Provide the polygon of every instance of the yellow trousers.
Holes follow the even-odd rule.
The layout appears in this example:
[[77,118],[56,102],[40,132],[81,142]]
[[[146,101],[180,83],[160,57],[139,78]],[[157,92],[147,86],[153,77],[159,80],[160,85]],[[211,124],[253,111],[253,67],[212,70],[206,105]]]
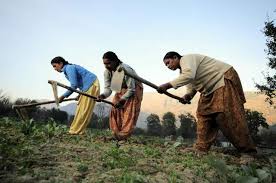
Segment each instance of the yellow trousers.
[[[85,131],[91,119],[93,112],[94,107],[96,102],[95,100],[86,96],[81,95],[78,102],[76,110],[74,119],[70,127],[69,133],[72,134],[83,134]],[[92,85],[85,93],[89,94],[96,97],[100,94],[100,85],[98,79],[96,79]]]

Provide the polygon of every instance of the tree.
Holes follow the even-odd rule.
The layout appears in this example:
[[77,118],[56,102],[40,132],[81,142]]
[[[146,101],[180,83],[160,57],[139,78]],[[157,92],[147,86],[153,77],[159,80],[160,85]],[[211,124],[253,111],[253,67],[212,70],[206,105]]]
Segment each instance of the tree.
[[181,126],[180,124],[180,128],[177,131],[179,135],[180,135],[184,138],[195,138],[196,136],[196,120],[194,116],[189,113],[185,114],[182,114],[178,116],[180,120]]
[[[19,111],[21,115],[24,119],[28,119],[32,118],[36,121],[47,121],[51,118],[57,121],[62,123],[66,123],[68,119],[68,114],[64,111],[59,110],[54,108],[49,110],[36,106],[34,107],[28,107],[20,108],[20,111]],[[19,105],[26,104],[37,103],[37,101],[26,98],[18,98],[14,103],[10,102],[10,99],[2,93],[2,90],[0,90],[0,116],[6,116],[13,117],[17,116],[15,112],[16,111],[12,109],[12,104]]]
[[176,135],[176,128],[175,124],[176,120],[175,116],[172,112],[168,112],[164,114],[162,119],[163,133],[164,136],[175,135]]
[[12,103],[10,101],[9,97],[8,97],[4,94],[2,90],[0,90],[0,116],[9,116],[11,114],[12,108]]
[[266,121],[266,120],[263,116],[263,114],[256,111],[252,111],[248,109],[245,110],[246,114],[246,118],[250,134],[251,134],[251,136],[255,142],[259,142],[260,140],[258,134],[260,127],[266,128],[270,127],[269,126]]
[[[265,22],[265,26],[263,32],[266,37],[266,40],[267,50],[265,50],[268,56],[268,61],[269,59],[268,66],[275,71],[276,69],[276,28],[273,20],[269,20]],[[270,105],[274,105],[273,99],[275,99],[276,97],[276,72],[274,72],[274,75],[269,75],[271,74],[267,73],[264,75],[265,79],[265,83],[261,84],[256,84],[256,87],[263,93],[267,96],[266,101],[269,102]]]
[[59,109],[52,108],[50,111],[50,117],[51,117],[56,121],[58,121],[64,124],[66,123],[68,119],[68,115],[67,112],[59,110]]
[[97,114],[93,113],[90,121],[88,126],[91,128],[99,129],[100,124],[99,123],[98,119],[99,119]]
[[[40,108],[36,106],[36,107],[21,108],[21,114],[26,118],[33,118],[38,111],[39,109]],[[16,105],[18,105],[29,104],[38,102],[36,100],[32,100],[27,98],[18,98],[14,103]]]
[[137,127],[135,127],[132,134],[135,135],[144,135],[145,134],[145,130],[141,128]]
[[109,127],[109,117],[107,116],[100,116],[100,117],[95,113],[94,112],[90,121],[89,127],[91,128],[100,129],[108,129]]
[[162,127],[160,121],[159,116],[155,114],[151,114],[147,117],[146,121],[147,123],[147,133],[150,135],[157,136],[161,136],[162,134]]
[[101,124],[102,129],[109,129],[109,116],[105,116],[102,120],[101,118],[102,126]]
[[99,105],[98,103],[95,109],[95,113],[93,114],[97,114],[98,120],[97,118],[98,124],[98,128],[101,129],[108,129],[109,127],[109,116],[108,118],[109,110],[109,106],[107,106],[107,105],[103,103],[99,103]]
[[260,133],[260,136],[261,140],[264,145],[272,147],[276,147],[276,140],[275,142],[276,136],[276,125],[273,125],[271,126],[267,129],[262,129]]

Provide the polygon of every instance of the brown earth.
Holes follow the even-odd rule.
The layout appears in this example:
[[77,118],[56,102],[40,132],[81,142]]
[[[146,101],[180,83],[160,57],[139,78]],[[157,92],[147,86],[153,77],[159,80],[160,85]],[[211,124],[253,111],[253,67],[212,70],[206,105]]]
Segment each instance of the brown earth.
[[102,130],[88,129],[84,135],[70,135],[67,133],[69,129],[65,126],[54,123],[24,123],[7,118],[0,118],[0,183],[49,183],[53,182],[64,183],[76,183],[80,182],[93,183],[123,183],[130,182],[159,183],[186,182],[184,183],[229,182],[264,182],[271,183],[276,181],[276,156],[275,152],[268,149],[260,149],[260,153],[253,155],[249,155],[241,154],[231,147],[227,148],[213,147],[208,153],[196,152],[191,149],[191,140],[187,139],[179,138],[175,141],[168,138],[163,138],[139,135],[140,136],[133,136],[126,141],[117,142],[115,141],[104,141],[105,137],[110,137],[112,133],[108,130]]

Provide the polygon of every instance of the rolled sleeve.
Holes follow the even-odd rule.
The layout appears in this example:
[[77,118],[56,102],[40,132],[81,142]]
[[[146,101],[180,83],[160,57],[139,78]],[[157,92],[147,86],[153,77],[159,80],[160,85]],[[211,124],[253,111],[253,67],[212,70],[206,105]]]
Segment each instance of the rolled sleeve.
[[[126,92],[121,98],[126,100],[135,95],[135,93],[136,83],[134,79],[126,75],[125,74],[125,78],[124,79],[126,83],[127,87],[128,88]],[[123,66],[125,70],[129,73],[133,75],[136,75],[135,71],[129,66],[125,64],[122,64],[122,68]]]
[[170,83],[173,87],[174,88],[176,89],[180,87],[188,84],[193,81],[193,76],[192,78],[191,70],[187,69],[185,70],[187,71],[184,71],[175,79],[170,82]]
[[127,76],[124,77],[126,77],[126,81],[127,87],[128,88],[127,91],[121,98],[126,100],[133,96],[134,95],[136,90],[135,89],[136,84],[135,86],[135,81],[134,79]]

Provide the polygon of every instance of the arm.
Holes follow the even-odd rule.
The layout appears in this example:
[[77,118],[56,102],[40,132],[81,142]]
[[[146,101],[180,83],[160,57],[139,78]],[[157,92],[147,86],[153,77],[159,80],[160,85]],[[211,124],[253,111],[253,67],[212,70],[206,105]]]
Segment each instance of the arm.
[[[76,67],[69,65],[71,66],[67,66],[66,71],[66,73],[68,77],[69,83],[70,81],[71,88],[77,89],[77,83],[78,85],[77,78],[77,72]],[[68,90],[61,96],[64,98],[69,97],[73,92],[69,90]]]
[[[115,105],[116,108],[123,108],[124,105],[127,100],[131,97],[135,95],[135,90],[136,84],[134,79],[127,75],[125,75],[124,78],[125,81],[127,86],[127,90],[126,92]],[[126,66],[126,67],[123,68],[127,71],[126,72],[133,74],[136,74],[132,68]],[[123,67],[122,65],[121,67]]]
[[186,100],[190,101],[194,97],[197,92],[193,87],[193,85],[192,84],[188,84],[187,86],[186,84],[186,93],[183,98]]
[[126,100],[133,96],[135,93],[135,81],[134,79],[127,76],[126,77],[126,83],[128,88],[126,93],[121,97],[121,99]]
[[[135,80],[132,78],[126,75],[125,74],[125,79],[127,87],[128,88],[126,93],[121,97],[121,99],[126,100],[133,96],[135,93],[135,89],[136,85],[135,84]],[[135,74],[133,69],[129,68],[130,67],[125,67],[125,70],[129,73]]]
[[197,63],[194,57],[187,57],[189,58],[185,58],[185,60],[182,60],[181,58],[180,65],[181,69],[181,73],[177,78],[170,82],[171,86],[176,89],[182,86],[186,85],[190,83],[194,80],[196,73],[197,67]]

